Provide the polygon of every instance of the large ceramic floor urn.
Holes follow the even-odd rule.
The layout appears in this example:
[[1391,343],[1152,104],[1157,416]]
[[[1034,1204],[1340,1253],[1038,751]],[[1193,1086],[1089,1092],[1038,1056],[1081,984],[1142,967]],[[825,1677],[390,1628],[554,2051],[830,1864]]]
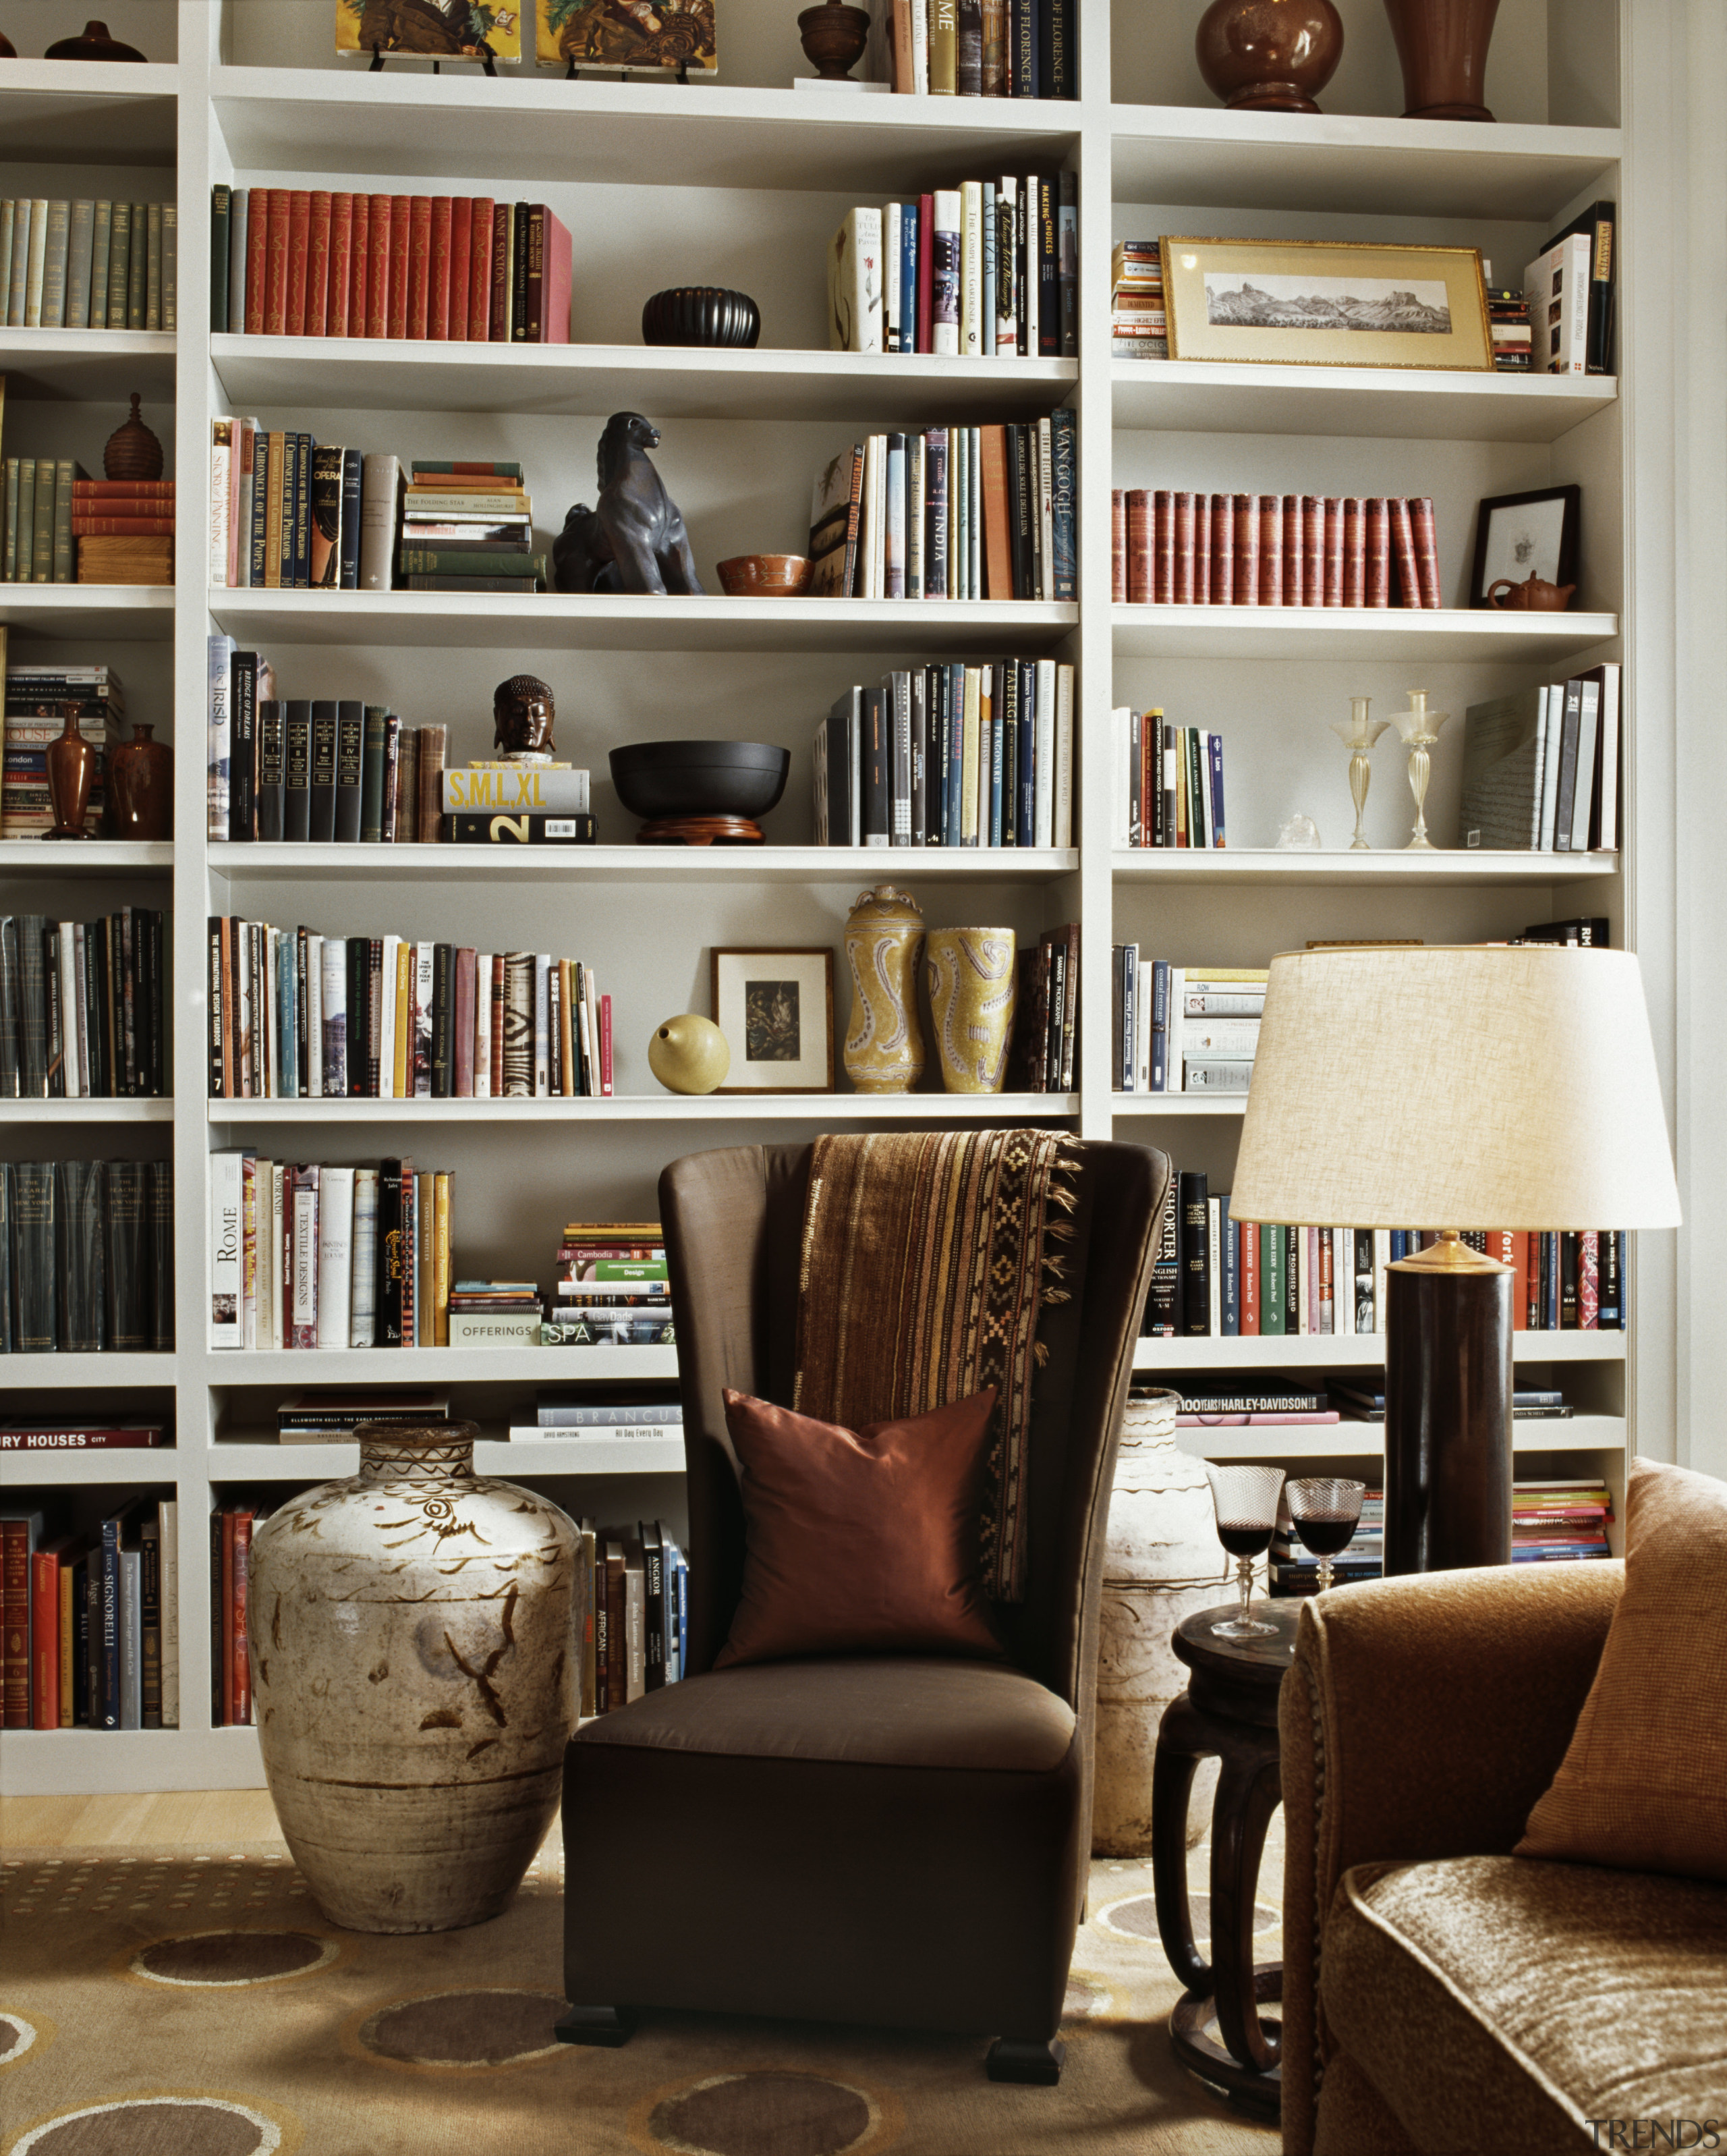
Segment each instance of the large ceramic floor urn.
[[[1184,1617],[1228,1599],[1227,1563],[1216,1535],[1212,1505],[1202,1461],[1176,1446],[1176,1394],[1162,1390],[1127,1406],[1113,1486],[1100,1615],[1093,1837],[1094,1852],[1119,1857],[1149,1854],[1150,1846],[1151,1771],[1160,1721],[1166,1704],[1186,1688],[1189,1671],[1171,1652],[1170,1639]],[[1204,1822],[1216,1769],[1207,1762],[1204,1782],[1197,1782],[1189,1818]]]
[[577,1714],[571,1654],[576,1534],[565,1514],[529,1489],[473,1475],[474,1424],[447,1424],[419,1428],[361,1424],[359,1475],[319,1486],[290,1501],[259,1527],[252,1546],[249,1616],[254,1707],[268,1784],[290,1852],[325,1915],[336,1924],[369,1933],[419,1933],[460,1928],[496,1915],[508,1903],[556,1815],[564,1749]]

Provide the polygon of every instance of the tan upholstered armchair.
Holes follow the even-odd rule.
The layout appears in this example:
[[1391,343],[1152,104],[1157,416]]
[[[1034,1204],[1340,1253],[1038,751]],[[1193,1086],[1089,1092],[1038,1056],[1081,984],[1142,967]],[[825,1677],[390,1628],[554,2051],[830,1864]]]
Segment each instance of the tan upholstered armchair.
[[1621,1563],[1597,1562],[1444,1573],[1348,1588],[1306,1608],[1279,1707],[1286,1817],[1283,2069],[1284,2156],[1465,2156],[1465,2152],[1676,2145],[1598,2136],[1588,2121],[1716,2118],[1727,2144],[1727,1888],[1664,1876],[1512,1856],[1529,1814],[1562,1760],[1593,1677],[1623,1581]]

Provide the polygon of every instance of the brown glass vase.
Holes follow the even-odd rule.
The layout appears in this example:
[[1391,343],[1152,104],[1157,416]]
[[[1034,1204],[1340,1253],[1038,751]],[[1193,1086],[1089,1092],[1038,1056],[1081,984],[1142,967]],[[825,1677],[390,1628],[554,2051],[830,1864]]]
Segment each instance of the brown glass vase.
[[864,8],[843,4],[841,0],[824,0],[824,4],[804,9],[797,17],[800,38],[805,54],[817,70],[818,80],[848,80],[848,71],[864,53],[870,25],[870,17]]
[[166,839],[172,835],[173,756],[171,747],[153,739],[153,725],[134,721],[132,741],[113,750],[109,764],[108,791],[116,837],[141,840]]
[[1214,0],[1201,20],[1196,37],[1196,58],[1205,83],[1232,110],[1320,112],[1315,97],[1333,76],[1343,53],[1344,28],[1331,0]]
[[1399,56],[1404,82],[1406,117],[1493,122],[1494,116],[1482,100],[1487,54],[1499,0],[1384,0]]
[[79,705],[69,701],[64,708],[64,730],[60,737],[48,746],[45,754],[47,780],[54,828],[44,837],[59,839],[85,838],[85,819],[99,752],[82,737],[79,728]]

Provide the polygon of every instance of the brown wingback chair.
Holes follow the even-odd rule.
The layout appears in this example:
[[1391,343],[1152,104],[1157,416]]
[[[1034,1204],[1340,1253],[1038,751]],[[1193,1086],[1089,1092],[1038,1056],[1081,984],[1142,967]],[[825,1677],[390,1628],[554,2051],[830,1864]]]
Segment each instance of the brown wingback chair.
[[655,2007],[792,2016],[992,2035],[992,2078],[1053,2083],[1061,2071],[1056,2036],[1088,1871],[1099,1599],[1114,1458],[1170,1168],[1165,1156],[1136,1146],[1084,1143],[1064,1303],[1046,1308],[1030,1440],[1027,1594],[1002,1614],[1009,1664],[920,1656],[815,1659],[712,1670],[741,1591],[745,1521],[720,1394],[728,1386],[789,1406],[809,1146],[750,1147],[684,1158],[665,1169],[659,1185],[677,1327],[689,1486],[690,1596],[688,1677],[581,1727],[566,1754],[566,2041],[621,2044],[638,2010]]

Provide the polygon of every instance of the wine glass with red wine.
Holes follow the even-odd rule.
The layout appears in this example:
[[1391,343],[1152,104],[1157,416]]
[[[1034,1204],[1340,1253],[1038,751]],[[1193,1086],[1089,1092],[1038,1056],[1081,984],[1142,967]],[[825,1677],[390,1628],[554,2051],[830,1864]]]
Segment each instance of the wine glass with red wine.
[[1276,1468],[1207,1463],[1206,1471],[1212,1490],[1217,1531],[1225,1550],[1237,1559],[1240,1605],[1239,1615],[1212,1625],[1212,1634],[1227,1639],[1245,1639],[1273,1635],[1277,1628],[1250,1616],[1253,1559],[1268,1550],[1276,1522],[1284,1471]]
[[1334,1558],[1346,1548],[1358,1526],[1367,1486],[1360,1481],[1339,1478],[1304,1478],[1289,1481],[1285,1492],[1294,1526],[1304,1546],[1318,1561],[1317,1593],[1325,1592],[1333,1584]]

